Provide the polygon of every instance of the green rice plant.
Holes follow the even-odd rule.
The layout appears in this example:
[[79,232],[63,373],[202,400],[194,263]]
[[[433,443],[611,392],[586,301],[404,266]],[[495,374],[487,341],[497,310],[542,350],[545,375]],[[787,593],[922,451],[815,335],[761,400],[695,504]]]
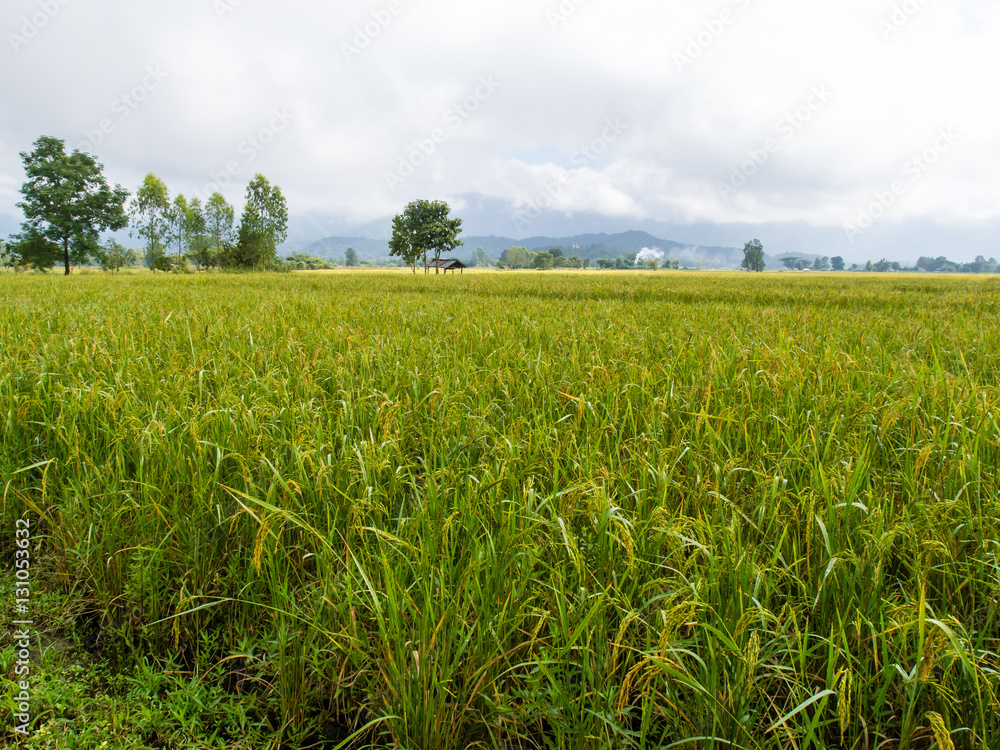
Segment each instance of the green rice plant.
[[26,512],[36,523],[36,563],[74,605],[74,621],[136,686],[164,683],[147,710],[173,723],[175,742],[215,747],[237,742],[210,727],[220,716],[283,747],[508,748],[991,748],[1000,732],[998,691],[1000,487],[1000,285],[990,278],[769,276],[733,274],[472,274],[451,278],[375,273],[278,276],[0,278],[0,546],[12,547],[14,520]]

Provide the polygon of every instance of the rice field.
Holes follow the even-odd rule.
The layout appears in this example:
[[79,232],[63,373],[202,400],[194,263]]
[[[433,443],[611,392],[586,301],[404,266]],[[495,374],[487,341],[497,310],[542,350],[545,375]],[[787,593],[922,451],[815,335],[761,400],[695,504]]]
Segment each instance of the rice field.
[[[18,517],[35,522],[35,572],[58,605],[63,639],[77,642],[111,666],[109,696],[129,715],[102,736],[108,747],[495,749],[747,748],[755,750],[989,748],[1000,747],[1000,499],[1000,281],[970,277],[655,273],[482,273],[451,277],[363,272],[291,275],[0,277],[0,548],[8,577]],[[59,705],[37,705],[33,719],[39,747],[89,747],[74,722],[91,698],[80,695]],[[13,651],[5,621],[0,658],[9,703]],[[0,744],[17,741],[4,721]]]

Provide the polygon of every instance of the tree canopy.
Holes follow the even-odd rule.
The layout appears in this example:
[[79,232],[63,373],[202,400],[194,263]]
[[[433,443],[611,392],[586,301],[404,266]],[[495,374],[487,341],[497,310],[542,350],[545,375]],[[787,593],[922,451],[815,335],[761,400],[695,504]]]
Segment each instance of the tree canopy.
[[205,223],[205,230],[211,238],[214,249],[213,259],[216,265],[221,265],[222,256],[228,249],[232,242],[235,219],[235,212],[233,206],[229,204],[221,193],[215,191],[207,200],[204,213]]
[[287,204],[280,188],[270,183],[263,175],[257,174],[247,187],[246,202],[242,216],[238,236],[238,243],[235,253],[235,264],[240,267],[265,269],[277,260],[277,247],[286,239],[288,218]]
[[427,273],[427,254],[432,252],[435,261],[439,260],[443,252],[450,252],[463,243],[458,239],[463,221],[459,218],[449,219],[451,209],[445,201],[416,200],[408,204],[403,213],[393,217],[393,233],[390,243],[390,255],[399,257],[415,271],[416,261],[422,258]]
[[146,263],[154,271],[167,265],[163,259],[170,226],[171,205],[166,184],[153,173],[148,173],[138,190],[132,204],[132,219],[134,230],[146,240]]
[[71,271],[71,263],[87,263],[98,247],[102,231],[123,229],[129,223],[124,208],[130,193],[119,186],[110,187],[103,174],[103,167],[89,154],[76,150],[67,155],[64,140],[44,135],[35,142],[33,151],[20,153],[27,179],[21,189],[23,200],[17,204],[26,217],[18,244],[33,256],[32,263],[39,267],[52,267],[60,254],[67,276]]
[[745,244],[744,250],[744,259],[742,263],[743,268],[753,272],[760,272],[764,271],[766,267],[762,243],[757,238]]

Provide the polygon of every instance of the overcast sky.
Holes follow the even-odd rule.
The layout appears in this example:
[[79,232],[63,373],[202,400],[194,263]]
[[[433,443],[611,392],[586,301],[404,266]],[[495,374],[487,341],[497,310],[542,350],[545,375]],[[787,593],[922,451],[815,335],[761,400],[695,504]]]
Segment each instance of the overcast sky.
[[993,246],[1000,212],[1000,107],[995,92],[1000,65],[1000,4],[994,0],[845,0],[833,3],[774,0],[674,1],[612,0],[386,0],[346,3],[246,0],[4,0],[0,12],[0,216],[0,231],[16,229],[18,190],[24,176],[18,154],[44,133],[93,152],[112,179],[133,190],[149,170],[164,178],[173,192],[204,195],[217,188],[239,205],[248,179],[260,171],[284,189],[292,214],[330,215],[358,224],[398,212],[409,199],[478,192],[511,200],[529,217],[534,205],[568,213],[596,213],[635,224],[805,226],[871,250],[871,238],[892,228],[934,226],[936,244],[953,232],[957,245],[940,251],[961,259],[991,248],[963,246],[964,237]]

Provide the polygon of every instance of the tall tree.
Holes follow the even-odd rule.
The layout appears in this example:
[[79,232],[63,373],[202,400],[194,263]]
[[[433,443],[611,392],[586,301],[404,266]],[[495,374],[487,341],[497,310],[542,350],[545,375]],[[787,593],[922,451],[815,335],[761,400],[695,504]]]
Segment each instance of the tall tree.
[[832,269],[837,272],[841,272],[845,270],[845,262],[842,256],[835,256],[831,259]]
[[187,238],[187,229],[189,221],[189,207],[188,202],[184,195],[178,194],[171,205],[168,215],[170,241],[176,243],[177,251],[177,266],[179,270],[184,267],[183,254]]
[[[64,140],[44,135],[36,141],[34,151],[20,153],[27,179],[20,190],[24,200],[18,204],[27,219],[22,226],[23,235],[39,250],[54,244],[60,247],[66,276],[71,273],[71,262],[86,262],[97,247],[102,231],[123,229],[128,222],[124,207],[130,193],[119,186],[110,187],[103,174],[103,166],[87,153],[75,150],[70,154],[66,154]],[[40,237],[50,244],[37,242]]]
[[214,244],[216,264],[221,267],[222,263],[223,248],[228,247],[232,240],[235,217],[235,212],[233,208],[219,192],[214,192],[206,202],[205,210],[206,230]]
[[746,244],[744,250],[744,259],[742,265],[743,268],[753,272],[760,272],[764,271],[766,266],[764,258],[764,253],[762,244],[757,238]]
[[394,216],[392,236],[389,243],[390,255],[400,257],[403,262],[410,267],[415,275],[415,265],[422,253],[418,240],[404,213]]
[[358,266],[359,260],[357,253],[352,247],[347,247],[345,254],[345,265],[348,267],[354,267]]
[[0,238],[0,267],[5,268],[14,268],[16,273],[16,264],[15,266],[16,257],[12,249],[4,239]]
[[210,238],[207,234],[207,224],[200,198],[196,197],[189,202],[185,225],[185,231],[188,255],[195,263],[198,270],[203,266],[207,266],[211,263]]
[[153,271],[164,266],[161,259],[164,254],[170,226],[170,215],[171,207],[168,190],[165,183],[153,173],[148,173],[136,194],[132,208],[132,219],[134,228],[146,241],[146,262]]
[[283,242],[287,235],[287,204],[279,187],[271,184],[263,175],[257,174],[247,187],[246,202],[240,224],[237,255],[237,262],[244,267],[266,269],[269,264],[273,264],[277,257],[277,246]]
[[461,218],[450,219],[449,214],[451,209],[445,201],[416,200],[408,204],[403,213],[396,216],[393,221],[393,236],[390,242],[390,255],[399,256],[415,270],[415,262],[422,257],[427,273],[427,254],[433,252],[435,261],[439,260],[443,252],[450,252],[463,243],[458,239],[462,224]]

